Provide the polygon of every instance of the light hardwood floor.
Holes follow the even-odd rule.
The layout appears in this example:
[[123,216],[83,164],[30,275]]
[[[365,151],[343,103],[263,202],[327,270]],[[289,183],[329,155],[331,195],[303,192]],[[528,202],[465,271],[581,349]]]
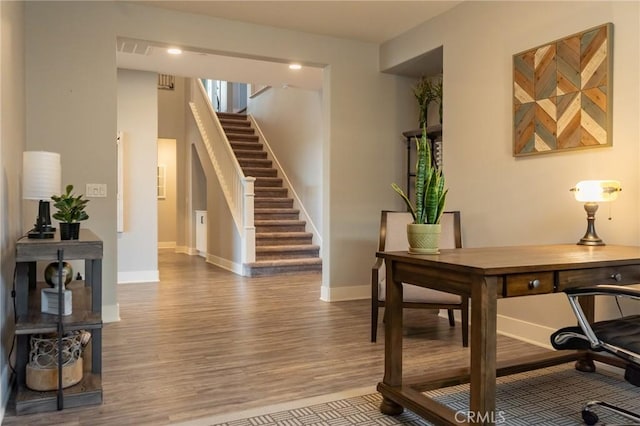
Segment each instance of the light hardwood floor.
[[[378,343],[369,343],[370,300],[328,303],[320,301],[321,276],[317,274],[274,277],[244,278],[205,263],[203,259],[161,250],[159,257],[161,283],[120,285],[118,289],[121,322],[105,324],[103,342],[103,405],[16,417],[9,406],[2,425],[162,425],[362,387],[375,385],[383,377],[384,329],[379,329]],[[446,319],[415,310],[405,313],[405,374],[417,374],[434,368],[468,365],[469,351],[461,346],[460,327],[450,328]],[[510,338],[498,336],[499,358],[510,358],[546,350]]]

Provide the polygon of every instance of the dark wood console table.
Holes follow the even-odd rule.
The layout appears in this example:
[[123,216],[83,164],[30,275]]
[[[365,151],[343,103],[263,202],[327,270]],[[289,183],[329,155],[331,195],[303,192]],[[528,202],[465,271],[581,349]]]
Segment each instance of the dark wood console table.
[[[385,340],[385,369],[383,381],[378,384],[378,391],[384,396],[380,410],[386,414],[397,415],[407,408],[431,422],[444,425],[465,425],[455,411],[425,396],[422,392],[463,383],[470,383],[469,412],[477,414],[484,424],[492,424],[496,418],[496,377],[577,360],[592,366],[594,360],[621,366],[620,362],[607,356],[585,351],[563,351],[497,364],[496,322],[498,298],[513,297],[559,292],[566,288],[607,283],[620,285],[640,283],[640,247],[611,245],[594,247],[575,245],[546,245],[538,246],[483,248],[443,249],[439,255],[411,255],[406,252],[378,252],[376,256],[385,259],[387,274]],[[403,378],[402,365],[402,281],[471,298],[471,317],[470,368],[435,372],[428,377]],[[584,301],[585,313],[593,319],[593,298]]]
[[[16,414],[27,414],[85,405],[102,403],[102,382],[101,378],[102,364],[102,270],[103,242],[94,233],[87,229],[80,229],[79,240],[60,240],[58,231],[53,239],[37,239],[21,238],[16,245],[16,269],[15,298],[17,319],[15,332],[17,336],[16,359],[16,393],[15,402]],[[26,387],[26,375],[25,370],[29,356],[29,339],[32,334],[57,333],[60,325],[64,331],[86,330],[91,333],[91,340],[84,352],[84,368],[82,381],[61,391],[35,391]],[[40,312],[40,289],[48,285],[37,280],[36,271],[37,261],[55,262],[58,258],[58,250],[62,250],[65,260],[84,260],[84,280],[74,280],[66,287],[73,292],[72,315],[64,316]]]

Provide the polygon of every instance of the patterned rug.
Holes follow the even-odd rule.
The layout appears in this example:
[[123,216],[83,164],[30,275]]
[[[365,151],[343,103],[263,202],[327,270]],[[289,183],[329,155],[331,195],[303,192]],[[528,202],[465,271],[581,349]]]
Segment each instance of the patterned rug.
[[[597,374],[583,373],[576,371],[571,363],[499,378],[496,397],[497,414],[495,419],[496,425],[521,426],[562,426],[583,424],[580,413],[585,402],[595,400],[602,400],[631,411],[640,412],[640,389],[623,380],[621,370],[611,371],[599,366]],[[396,417],[383,415],[378,409],[382,398],[372,387],[330,396],[326,396],[239,413],[182,423],[181,426],[343,426],[356,425],[371,426],[404,425],[426,426],[430,424],[408,410]],[[468,407],[468,384],[426,392],[430,396],[456,410],[466,411]],[[593,409],[607,424],[629,425],[628,420],[609,412]]]

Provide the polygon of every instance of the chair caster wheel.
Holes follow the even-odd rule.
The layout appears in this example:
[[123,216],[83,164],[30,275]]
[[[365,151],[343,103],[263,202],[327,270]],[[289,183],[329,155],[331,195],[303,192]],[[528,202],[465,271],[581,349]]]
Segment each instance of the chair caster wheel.
[[585,424],[591,426],[596,424],[597,423],[599,419],[597,415],[587,409],[583,409],[585,410],[582,410],[582,417]]

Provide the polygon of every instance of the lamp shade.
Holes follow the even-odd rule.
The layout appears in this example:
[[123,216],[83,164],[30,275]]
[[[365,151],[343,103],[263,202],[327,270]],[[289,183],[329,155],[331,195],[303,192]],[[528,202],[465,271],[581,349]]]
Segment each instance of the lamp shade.
[[60,154],[51,152],[41,151],[24,151],[23,156],[23,199],[38,200],[49,200],[52,195],[61,193],[61,161]]
[[613,201],[617,198],[618,194],[621,190],[621,185],[619,181],[611,180],[588,180],[579,182],[573,190],[577,201],[582,202],[604,202]]

